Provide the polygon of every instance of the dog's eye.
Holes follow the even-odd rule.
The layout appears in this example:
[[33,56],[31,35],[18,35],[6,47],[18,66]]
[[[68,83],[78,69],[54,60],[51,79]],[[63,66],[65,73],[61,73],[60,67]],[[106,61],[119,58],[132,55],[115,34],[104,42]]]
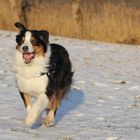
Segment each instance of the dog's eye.
[[19,43],[21,46],[24,42],[24,40],[22,38]]
[[18,45],[22,45],[24,42],[24,40],[20,39],[21,40],[17,40]]
[[37,40],[31,40],[31,42],[33,46],[37,45]]
[[17,41],[18,45],[22,45],[24,43],[24,39],[21,37],[19,36],[21,35],[17,35],[16,38],[16,43]]

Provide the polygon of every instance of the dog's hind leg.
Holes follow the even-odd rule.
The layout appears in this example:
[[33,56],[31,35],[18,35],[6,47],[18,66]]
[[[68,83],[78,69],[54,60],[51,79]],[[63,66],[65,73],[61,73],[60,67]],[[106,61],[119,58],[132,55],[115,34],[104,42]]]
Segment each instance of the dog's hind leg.
[[55,97],[52,97],[51,105],[49,110],[48,114],[45,119],[45,123],[44,121],[46,127],[50,127],[50,126],[54,125],[55,121],[56,112],[61,102],[62,97],[62,93],[64,92],[58,90],[54,96]]
[[30,126],[32,126],[35,122],[41,113],[42,111],[46,109],[49,103],[49,100],[46,94],[45,93],[41,93],[33,105],[27,117],[26,118],[25,123]]
[[54,99],[52,103],[52,105],[51,110],[50,108],[47,116],[46,115],[45,121],[46,122],[44,122],[46,127],[50,127],[50,126],[54,125],[55,121],[55,117],[57,109],[60,103],[61,102],[57,99]]

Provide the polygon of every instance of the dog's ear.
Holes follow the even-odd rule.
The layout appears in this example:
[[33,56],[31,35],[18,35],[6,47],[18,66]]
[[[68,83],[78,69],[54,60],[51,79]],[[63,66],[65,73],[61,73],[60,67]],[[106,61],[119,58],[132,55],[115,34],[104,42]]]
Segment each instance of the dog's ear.
[[22,24],[20,22],[16,22],[15,25],[18,29],[19,29],[20,33],[24,31],[26,31],[26,27]]
[[46,43],[44,44],[48,44],[49,42],[49,32],[46,30],[41,30],[40,32],[39,30],[40,35],[40,39],[44,42]]

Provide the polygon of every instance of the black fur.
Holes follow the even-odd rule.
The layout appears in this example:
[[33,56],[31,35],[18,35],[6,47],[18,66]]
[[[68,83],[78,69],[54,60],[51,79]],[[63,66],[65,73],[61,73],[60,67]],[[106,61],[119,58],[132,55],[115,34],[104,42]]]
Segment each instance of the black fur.
[[16,22],[15,25],[20,31],[20,32],[25,31],[26,31],[26,27],[19,22]]
[[73,74],[71,64],[69,57],[69,55],[65,48],[57,44],[50,44],[51,48],[51,55],[49,65],[49,76],[48,74],[49,79],[49,83],[47,89],[47,93],[48,97],[50,97],[54,94],[57,93],[57,90],[62,90],[67,89],[65,90],[69,89],[72,82],[72,78]]

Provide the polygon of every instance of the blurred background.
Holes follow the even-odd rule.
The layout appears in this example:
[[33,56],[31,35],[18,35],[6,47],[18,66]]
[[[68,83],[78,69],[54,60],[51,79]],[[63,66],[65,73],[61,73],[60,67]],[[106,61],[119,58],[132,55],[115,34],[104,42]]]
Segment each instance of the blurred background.
[[130,44],[140,44],[140,0],[4,0],[0,2],[0,29],[3,30],[17,31],[13,24],[17,21],[20,21],[30,29],[44,29],[49,30],[50,34],[63,36],[83,39],[94,40],[109,42],[121,43]]

